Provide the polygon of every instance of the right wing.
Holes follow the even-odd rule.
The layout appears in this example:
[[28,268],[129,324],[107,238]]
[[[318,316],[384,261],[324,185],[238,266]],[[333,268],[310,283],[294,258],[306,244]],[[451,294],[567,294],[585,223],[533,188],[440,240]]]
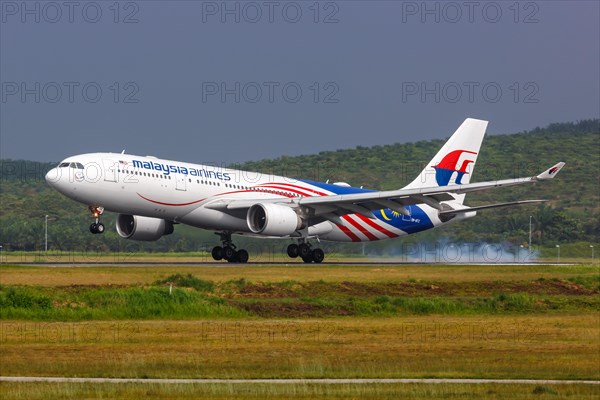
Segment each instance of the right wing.
[[424,188],[417,188],[334,195],[306,197],[289,199],[271,199],[217,200],[206,205],[205,207],[222,211],[247,209],[255,204],[267,202],[308,209],[308,215],[312,217],[322,217],[336,222],[339,216],[355,213],[374,218],[372,211],[387,208],[405,215],[409,214],[406,206],[416,204],[426,204],[446,214],[456,214],[480,209],[527,203],[528,202],[537,202],[541,200],[532,200],[468,208],[460,208],[456,210],[441,202],[455,200],[455,195],[501,187],[505,187],[537,182],[554,178],[554,177],[566,163],[560,162],[539,175],[530,177],[456,185],[440,186]]

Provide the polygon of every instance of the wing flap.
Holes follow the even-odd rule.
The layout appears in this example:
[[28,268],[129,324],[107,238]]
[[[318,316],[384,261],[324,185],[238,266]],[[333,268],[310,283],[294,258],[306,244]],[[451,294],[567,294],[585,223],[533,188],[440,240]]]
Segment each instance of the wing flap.
[[503,203],[499,203],[490,205],[471,207],[460,209],[440,211],[439,214],[441,216],[447,216],[454,215],[476,211],[487,209],[518,205],[537,203],[545,202],[548,200],[524,200],[520,201],[511,202]]

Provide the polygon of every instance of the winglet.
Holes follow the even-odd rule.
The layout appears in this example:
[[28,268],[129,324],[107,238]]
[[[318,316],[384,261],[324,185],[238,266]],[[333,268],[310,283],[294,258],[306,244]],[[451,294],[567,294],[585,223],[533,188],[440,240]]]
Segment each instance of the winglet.
[[557,164],[540,174],[535,177],[536,180],[545,180],[554,178],[557,174],[563,167],[566,164],[563,162],[562,162],[557,163]]

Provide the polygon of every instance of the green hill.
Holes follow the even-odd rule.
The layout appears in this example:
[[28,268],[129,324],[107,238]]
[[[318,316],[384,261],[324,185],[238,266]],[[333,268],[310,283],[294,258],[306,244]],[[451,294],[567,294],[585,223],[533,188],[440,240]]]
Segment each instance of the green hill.
[[[599,242],[600,236],[600,121],[596,119],[572,123],[559,123],[517,134],[488,136],[484,141],[472,181],[478,181],[535,175],[558,161],[565,161],[567,165],[555,180],[539,185],[493,190],[468,195],[466,201],[469,206],[522,199],[550,199],[544,206],[528,206],[485,211],[472,220],[411,236],[411,240],[426,242],[449,241],[509,243],[518,244],[527,241],[530,214],[534,217],[534,243],[549,246],[558,243],[579,242]],[[44,173],[56,164],[17,160],[0,160],[0,242],[5,249],[30,250],[43,248],[44,216],[49,215],[48,234],[51,247],[71,250],[154,251],[194,251],[209,248],[218,241],[212,233],[178,225],[175,233],[151,244],[121,240],[112,228],[103,235],[90,235],[88,231],[90,220],[86,207],[65,198],[48,187],[43,180]],[[444,143],[443,139],[323,152],[316,154],[257,161],[230,166],[235,168],[323,181],[344,181],[354,185],[384,190],[399,188],[411,181]],[[398,240],[368,245],[375,249],[384,249],[388,246],[397,246]],[[115,215],[107,215],[104,222],[114,226]],[[350,245],[340,245],[340,250],[349,251],[360,248]]]

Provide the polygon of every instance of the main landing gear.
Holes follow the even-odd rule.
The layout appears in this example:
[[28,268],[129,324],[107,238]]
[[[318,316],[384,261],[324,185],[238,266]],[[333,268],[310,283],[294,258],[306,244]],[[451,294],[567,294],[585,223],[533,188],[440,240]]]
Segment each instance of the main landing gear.
[[249,255],[247,251],[243,249],[236,250],[236,246],[231,242],[231,233],[216,233],[220,235],[223,246],[217,246],[212,249],[212,256],[214,260],[218,261],[223,259],[229,262],[236,263],[245,263],[249,260]]
[[312,249],[310,243],[306,241],[303,241],[298,244],[290,244],[287,248],[287,253],[290,258],[295,258],[299,257],[306,263],[312,263],[310,262],[321,263],[324,259],[325,255],[323,250],[319,248]]
[[99,221],[99,216],[103,214],[104,209],[103,207],[93,206],[89,206],[89,209],[92,214],[92,217],[95,218],[95,222],[90,225],[90,232],[93,234],[102,234],[105,230],[105,225],[100,222]]
[[[246,263],[249,258],[248,252],[246,250],[242,249],[237,250],[231,239],[231,233],[225,232],[216,232],[219,236],[223,246],[215,246],[212,250],[212,256],[215,261],[225,260],[232,263]],[[323,262],[325,255],[324,251],[320,248],[312,248],[311,244],[306,239],[301,239],[298,244],[294,243],[290,244],[287,248],[287,253],[289,257],[294,258],[300,257],[305,263],[319,263]]]

